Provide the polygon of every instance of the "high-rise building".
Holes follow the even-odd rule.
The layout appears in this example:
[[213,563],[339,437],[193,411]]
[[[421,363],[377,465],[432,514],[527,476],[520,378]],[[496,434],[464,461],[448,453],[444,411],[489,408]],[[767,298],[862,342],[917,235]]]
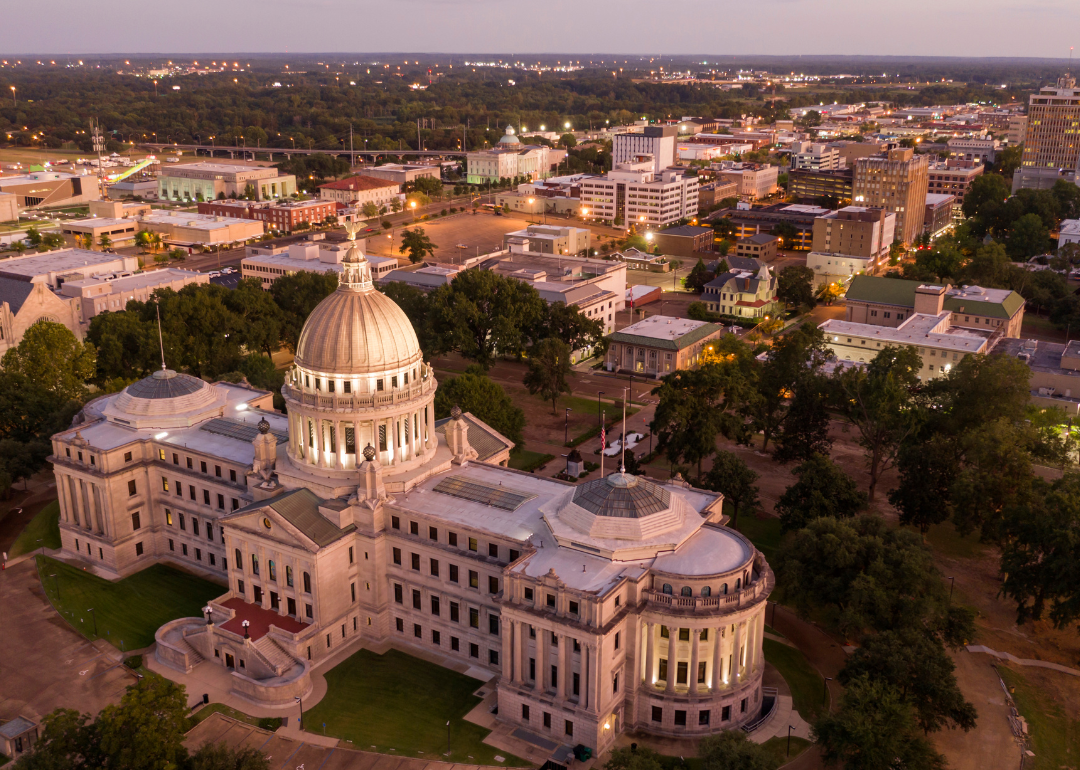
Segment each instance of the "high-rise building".
[[654,172],[658,173],[676,164],[676,157],[678,126],[645,126],[641,133],[614,134],[612,151],[613,167],[633,161],[640,155],[652,155]]
[[1071,176],[1075,171],[1080,153],[1080,89],[1076,88],[1076,79],[1067,74],[1057,80],[1056,85],[1044,87],[1029,97],[1028,117],[1021,163],[1014,176],[1013,189],[1052,187],[1058,178]]
[[857,159],[853,184],[853,203],[858,206],[882,208],[896,214],[896,237],[906,244],[913,243],[922,232],[925,202],[928,189],[928,161],[926,155],[915,155],[911,148],[891,149],[887,154]]

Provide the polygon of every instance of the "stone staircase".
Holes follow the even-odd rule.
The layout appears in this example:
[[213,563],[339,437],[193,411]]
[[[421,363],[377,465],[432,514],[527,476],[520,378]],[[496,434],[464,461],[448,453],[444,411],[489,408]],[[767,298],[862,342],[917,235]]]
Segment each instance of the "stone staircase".
[[180,640],[180,645],[185,653],[190,656],[193,666],[203,663],[205,659],[198,650],[197,650],[185,638]]
[[279,676],[295,664],[295,660],[273,639],[269,635],[265,635],[251,644]]

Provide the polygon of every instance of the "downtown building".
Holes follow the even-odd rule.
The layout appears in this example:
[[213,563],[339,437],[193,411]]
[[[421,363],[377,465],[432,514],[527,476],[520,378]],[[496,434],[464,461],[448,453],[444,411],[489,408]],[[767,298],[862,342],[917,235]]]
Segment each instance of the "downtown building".
[[853,202],[856,206],[882,208],[896,215],[895,237],[905,244],[913,244],[923,231],[925,206],[928,189],[928,161],[926,155],[917,155],[909,148],[889,150],[885,155],[861,158],[856,161],[853,185]]
[[1012,188],[1014,192],[1021,188],[1050,189],[1058,179],[1074,180],[1080,153],[1080,92],[1073,77],[1066,75],[1057,80],[1056,84],[1044,87],[1037,93],[1029,96],[1027,120],[1021,164],[1014,174]]
[[86,405],[73,426],[52,438],[64,558],[114,579],[164,561],[212,577],[224,586],[202,616],[169,621],[156,633],[155,660],[185,673],[199,666],[219,666],[229,672],[233,695],[261,706],[285,707],[312,691],[312,667],[342,649],[384,645],[487,672],[497,693],[499,720],[557,743],[584,744],[602,754],[627,730],[674,737],[700,736],[746,725],[761,714],[765,607],[775,579],[761,553],[742,535],[724,526],[720,494],[618,472],[577,485],[508,469],[511,441],[456,406],[447,420],[435,420],[434,401],[438,385],[405,312],[374,287],[369,263],[354,245],[346,256],[341,284],[308,317],[282,391],[289,413],[274,413],[270,393],[224,382],[212,383],[166,369]]
[[647,154],[615,167],[604,176],[586,177],[581,180],[581,206],[583,216],[601,221],[659,229],[684,219],[695,217],[698,212],[699,179],[695,176],[690,176],[675,168],[666,168],[659,172],[655,171],[655,159]]

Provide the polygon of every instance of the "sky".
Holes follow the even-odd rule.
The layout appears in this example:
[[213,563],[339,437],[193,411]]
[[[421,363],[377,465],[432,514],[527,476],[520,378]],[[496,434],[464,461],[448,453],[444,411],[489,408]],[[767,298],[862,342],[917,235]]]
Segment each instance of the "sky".
[[120,53],[299,53],[344,52],[521,53],[749,55],[762,54],[933,56],[1068,57],[1070,44],[1080,46],[1080,3],[1075,0],[757,0],[572,0],[379,0],[190,0],[162,5],[93,3],[86,0],[6,1],[0,4],[0,55]]

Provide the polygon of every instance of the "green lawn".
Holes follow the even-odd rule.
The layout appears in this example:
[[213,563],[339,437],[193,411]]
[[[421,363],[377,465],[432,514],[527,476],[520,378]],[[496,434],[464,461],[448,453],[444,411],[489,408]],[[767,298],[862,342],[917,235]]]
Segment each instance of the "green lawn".
[[105,638],[118,647],[128,651],[153,645],[155,631],[166,622],[181,617],[200,617],[207,601],[223,594],[225,590],[222,586],[163,564],[156,564],[117,582],[111,582],[78,568],[50,558],[37,556],[36,560],[42,584],[54,606],[72,626],[88,639]]
[[790,756],[787,752],[788,748],[787,738],[778,736],[765,741],[762,745],[772,758],[776,767],[780,767],[795,758],[810,746],[813,745],[811,741],[793,736],[790,741]]
[[[608,401],[601,400],[599,410],[596,398],[589,398],[573,396],[560,396],[559,401],[559,409],[571,408],[574,414],[582,414],[595,416],[604,410],[606,419],[610,422],[621,419],[622,412],[620,407]],[[628,417],[636,414],[640,408],[628,405],[627,412]],[[621,389],[616,393],[621,396]]]
[[1080,718],[1069,714],[1058,704],[1052,702],[1050,695],[1040,691],[1028,683],[1024,676],[1015,670],[1004,666],[996,666],[997,670],[1005,684],[1012,689],[1018,711],[1028,721],[1031,740],[1031,750],[1036,757],[1024,766],[1029,768],[1051,770],[1076,767],[1080,751]]
[[813,721],[827,705],[827,697],[825,693],[825,682],[818,672],[808,663],[800,651],[783,643],[770,639],[764,639],[763,644],[766,661],[773,665],[785,679],[791,691],[793,706],[806,721]]
[[[472,694],[485,685],[478,680],[392,649],[380,656],[368,650],[360,650],[325,674],[329,690],[322,700],[304,715],[306,729],[321,733],[325,722],[325,734],[351,741],[355,749],[468,764],[528,766],[527,762],[481,742],[489,731],[462,718],[481,701]],[[450,757],[443,756],[447,749],[447,721],[449,721]],[[505,757],[505,763],[495,762],[496,754]]]
[[[754,514],[745,510],[740,510],[737,530],[748,538],[769,561],[780,544],[782,536],[780,519],[776,517],[757,518]],[[732,512],[731,506],[725,502],[725,513],[730,516]]]
[[237,720],[268,731],[275,731],[281,724],[281,719],[277,717],[270,717],[260,718],[251,716],[221,703],[210,703],[198,710],[191,718],[192,727],[208,718],[215,713],[219,713]]
[[58,523],[59,519],[59,501],[53,501],[43,508],[28,524],[12,546],[10,554],[12,558],[32,551],[42,546],[47,549],[57,549],[61,547],[61,541]]
[[531,472],[551,461],[555,459],[553,455],[531,451],[524,449],[515,449],[511,454],[508,463],[509,467],[527,472]]
[[926,535],[926,540],[933,549],[945,556],[958,558],[973,559],[981,557],[985,550],[985,546],[979,542],[978,532],[974,532],[965,537],[960,535],[951,521],[947,521],[940,524],[931,526]]

